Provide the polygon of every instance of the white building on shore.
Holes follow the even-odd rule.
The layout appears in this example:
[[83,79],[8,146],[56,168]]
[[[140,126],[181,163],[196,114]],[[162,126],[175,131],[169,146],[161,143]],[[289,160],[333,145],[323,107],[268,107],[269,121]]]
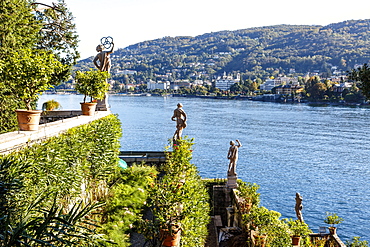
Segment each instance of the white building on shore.
[[215,87],[221,90],[225,90],[223,91],[229,90],[231,86],[238,82],[240,82],[240,75],[238,72],[237,77],[235,80],[232,75],[227,76],[225,71],[224,74],[222,77],[218,77],[216,81],[215,82]]
[[168,81],[163,82],[161,81],[156,82],[151,80],[150,79],[147,83],[147,89],[152,90],[159,89],[166,90],[170,88],[170,82]]

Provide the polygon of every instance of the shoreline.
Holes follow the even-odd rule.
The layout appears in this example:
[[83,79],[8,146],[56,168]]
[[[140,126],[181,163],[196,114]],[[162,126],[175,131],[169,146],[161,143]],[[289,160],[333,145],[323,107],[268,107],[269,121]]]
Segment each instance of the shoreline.
[[[370,103],[358,103],[338,102],[316,101],[298,100],[286,99],[282,99],[277,95],[272,94],[252,96],[239,95],[233,96],[216,96],[200,95],[168,94],[164,95],[148,93],[132,94],[134,93],[110,93],[109,95],[121,96],[132,97],[168,97],[191,98],[215,99],[228,100],[246,100],[263,102],[267,102],[287,104],[305,104],[316,107],[319,106],[325,107],[328,106],[336,106],[357,107],[361,107],[370,108]],[[62,95],[74,95],[74,94],[78,95],[77,93],[69,92],[46,92],[43,94],[53,95],[51,94]]]

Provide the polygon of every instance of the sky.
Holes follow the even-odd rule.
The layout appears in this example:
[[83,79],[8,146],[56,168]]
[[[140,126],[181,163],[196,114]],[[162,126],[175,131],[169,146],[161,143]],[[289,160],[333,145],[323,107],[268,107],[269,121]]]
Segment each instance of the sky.
[[[285,24],[298,25],[325,25],[349,20],[370,19],[370,0],[341,1],[327,0],[296,1],[290,0],[185,0],[102,0],[64,0],[75,18],[75,22],[80,41],[78,50],[81,54],[81,59],[96,55],[96,48],[102,37],[110,36],[114,38],[115,49],[122,48],[144,41],[171,36],[196,36],[201,34],[226,30],[234,30],[265,26]],[[53,0],[39,0],[43,3],[50,4]]]

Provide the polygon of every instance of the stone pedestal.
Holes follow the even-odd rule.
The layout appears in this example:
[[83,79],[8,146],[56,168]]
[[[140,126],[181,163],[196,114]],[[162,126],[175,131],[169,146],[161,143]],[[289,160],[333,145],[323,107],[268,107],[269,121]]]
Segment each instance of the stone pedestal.
[[230,174],[227,178],[227,188],[230,189],[234,189],[238,187],[237,182],[237,176],[230,176]]
[[108,94],[106,94],[105,98],[102,100],[98,100],[97,103],[96,110],[99,111],[107,111],[109,107],[108,100]]

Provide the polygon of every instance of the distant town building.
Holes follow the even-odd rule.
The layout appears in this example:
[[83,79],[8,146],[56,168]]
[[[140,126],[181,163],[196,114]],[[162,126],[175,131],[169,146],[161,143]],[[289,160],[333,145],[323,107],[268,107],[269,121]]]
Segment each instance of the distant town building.
[[130,90],[132,87],[133,89],[137,86],[133,84],[127,84],[125,86],[124,84],[124,88],[127,90]]
[[197,79],[199,80],[194,80],[193,84],[197,86],[202,86],[203,84],[203,80],[201,80]]
[[122,70],[116,69],[114,72],[114,74],[118,75],[120,74],[129,75],[133,75],[137,73],[137,71],[133,70]]
[[260,85],[260,90],[266,91],[270,91],[275,87],[281,85],[276,83],[278,82],[274,79],[269,79],[271,78],[267,79],[264,83]]
[[260,90],[270,91],[271,90],[275,87],[282,85],[290,84],[291,85],[298,85],[298,79],[295,77],[287,77],[283,76],[285,77],[278,77],[274,79],[268,78],[264,83],[260,85]]
[[341,93],[346,89],[350,90],[349,89],[353,86],[353,83],[349,82],[343,82],[345,83],[335,84],[334,84],[332,88],[333,92],[340,93]]
[[305,89],[301,86],[288,84],[289,85],[282,85],[278,86],[275,88],[276,92],[276,94],[285,95],[289,95],[293,93],[299,93],[303,91]]
[[186,80],[177,80],[172,83],[171,84],[171,89],[178,90],[180,88],[191,88],[193,84],[192,83],[191,84],[189,80],[185,79]]
[[237,77],[235,80],[231,75],[227,76],[225,71],[224,74],[222,77],[218,77],[215,82],[215,87],[221,90],[225,90],[223,91],[229,90],[231,86],[238,82],[240,82],[240,75],[238,72]]
[[159,89],[166,90],[170,88],[170,83],[169,81],[163,82],[159,81],[157,82],[150,80],[147,83],[147,88],[148,90],[152,90]]

